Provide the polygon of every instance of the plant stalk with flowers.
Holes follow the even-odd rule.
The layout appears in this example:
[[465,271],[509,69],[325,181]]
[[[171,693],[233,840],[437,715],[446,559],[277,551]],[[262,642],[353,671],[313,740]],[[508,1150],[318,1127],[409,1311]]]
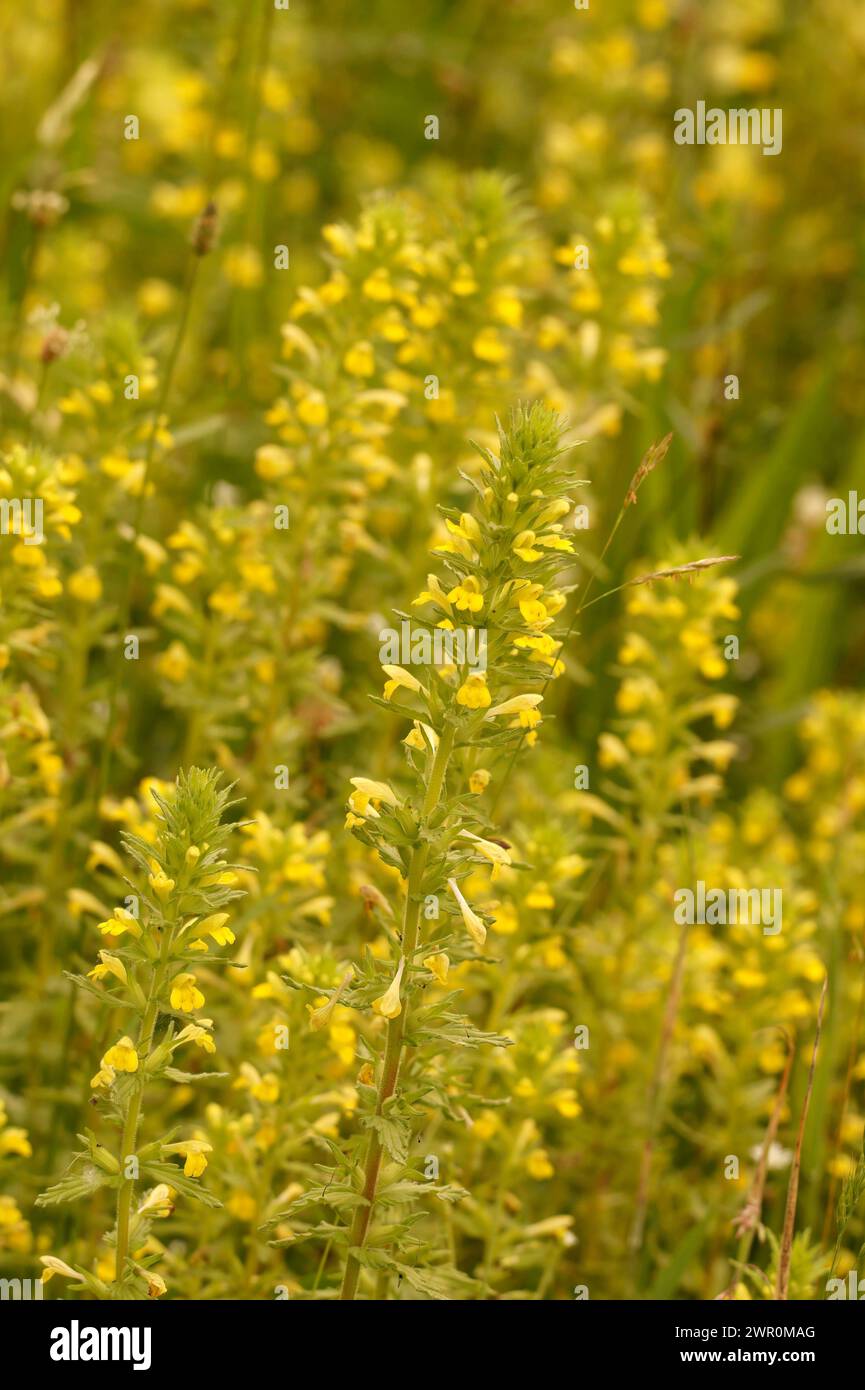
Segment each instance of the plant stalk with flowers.
[[[78,1280],[78,1287],[101,1299],[155,1297],[167,1291],[164,1281],[151,1267],[155,1255],[142,1251],[153,1217],[169,1215],[175,1192],[213,1207],[221,1204],[196,1181],[205,1170],[211,1146],[203,1135],[177,1140],[175,1130],[138,1147],[146,1089],[161,1078],[184,1085],[220,1073],[181,1070],[173,1063],[176,1049],[191,1044],[209,1054],[215,1053],[210,1020],[199,1015],[206,1002],[192,966],[205,958],[209,966],[230,957],[211,954],[211,947],[229,947],[235,940],[225,908],[240,895],[235,868],[224,859],[232,828],[222,818],[232,804],[216,773],[194,768],[180,773],[172,796],[151,792],[157,807],[157,830],[154,843],[132,833],[124,834],[125,849],[139,871],[138,880],[126,879],[131,893],[98,928],[109,945],[87,977],[72,976],[75,983],[117,1008],[128,1010],[139,1019],[136,1040],[131,1027],[105,1053],[91,1084],[109,1120],[121,1133],[114,1153],[88,1128],[81,1137],[85,1149],[75,1154],[64,1176],[36,1200],[44,1206],[86,1198],[105,1186],[116,1191],[116,1225],[106,1242],[114,1249],[114,1279],[109,1281],[44,1256],[45,1279],[56,1272]],[[149,1177],[157,1185],[135,1206],[136,1184]],[[167,1159],[180,1155],[184,1160],[183,1172]]]
[[[387,1020],[386,1036],[379,1055],[363,1041],[360,1080],[362,1130],[344,1153],[336,1149],[337,1172],[289,1209],[317,1204],[352,1213],[348,1227],[323,1222],[319,1232],[343,1247],[345,1259],[340,1299],[355,1299],[362,1267],[375,1270],[382,1288],[394,1273],[431,1297],[449,1297],[481,1286],[446,1264],[422,1269],[412,1262],[414,1216],[377,1228],[373,1221],[381,1211],[427,1191],[449,1202],[468,1195],[456,1186],[425,1181],[406,1159],[414,1124],[423,1113],[456,1118],[448,1086],[447,1059],[453,1048],[510,1045],[509,1037],[482,1032],[454,1008],[459,991],[448,991],[429,1003],[422,998],[428,987],[445,988],[450,966],[483,958],[489,916],[473,909],[459,884],[480,866],[497,869],[513,861],[510,851],[479,812],[468,781],[488,760],[507,756],[529,728],[532,742],[541,719],[539,687],[550,672],[562,672],[555,618],[565,608],[566,594],[557,584],[573,547],[562,526],[573,505],[567,494],[578,482],[562,459],[564,424],[546,407],[518,408],[500,433],[500,456],[479,448],[483,463],[479,479],[469,479],[479,496],[473,513],[443,509],[450,539],[434,553],[448,577],[432,574],[413,606],[422,611],[417,628],[454,630],[461,620],[486,629],[487,668],[482,672],[456,660],[444,668],[418,661],[416,674],[402,666],[386,665],[384,696],[374,702],[412,723],[405,745],[411,786],[403,793],[370,778],[354,777],[346,825],[388,865],[398,869],[406,887],[401,931],[388,928],[393,954],[388,963],[365,956],[322,1008],[331,1011],[340,1003]],[[395,1176],[384,1170],[387,1159],[398,1165]]]

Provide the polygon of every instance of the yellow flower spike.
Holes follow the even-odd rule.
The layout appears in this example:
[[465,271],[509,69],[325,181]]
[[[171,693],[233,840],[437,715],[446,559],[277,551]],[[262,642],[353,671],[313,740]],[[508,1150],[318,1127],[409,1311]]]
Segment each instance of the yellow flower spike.
[[170,997],[171,1007],[181,1012],[190,1012],[203,1007],[206,998],[196,985],[196,977],[190,973],[181,973],[176,976],[173,982]]
[[162,903],[166,902],[170,897],[176,885],[174,880],[167,877],[160,868],[154,873],[149,876],[149,883],[153,891]]
[[468,709],[485,709],[491,704],[491,696],[486,683],[486,675],[479,673],[471,673],[460,687],[456,695],[457,703]]
[[438,952],[423,959],[423,964],[434,976],[440,984],[445,985],[450,963],[447,954],[442,952]]
[[464,897],[455,880],[451,878],[447,881],[449,889],[457,902],[467,931],[478,949],[484,946],[487,934],[486,926],[472,909]]
[[383,995],[374,1000],[371,1006],[374,1012],[390,1020],[398,1017],[402,1011],[402,1005],[400,997],[400,986],[405,965],[404,956],[400,961],[397,971],[390,985]]
[[101,1060],[101,1068],[112,1069],[116,1071],[134,1073],[139,1069],[139,1059],[137,1049],[131,1038],[125,1035],[106,1052]]

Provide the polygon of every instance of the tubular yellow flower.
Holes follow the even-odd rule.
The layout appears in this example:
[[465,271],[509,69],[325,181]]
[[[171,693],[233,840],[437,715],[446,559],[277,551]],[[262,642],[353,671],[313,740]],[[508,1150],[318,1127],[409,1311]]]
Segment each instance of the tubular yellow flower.
[[42,1284],[46,1283],[56,1274],[66,1278],[79,1280],[83,1279],[80,1273],[58,1258],[50,1255],[41,1255],[39,1260],[43,1266]]
[[390,700],[396,689],[404,688],[414,693],[425,693],[421,683],[409,672],[400,666],[390,665],[383,665],[382,669],[389,678],[385,684],[383,694],[384,700]]
[[235,943],[236,937],[232,930],[225,925],[229,917],[229,913],[222,912],[212,914],[195,924],[196,932],[209,934],[217,944],[222,946]]
[[324,1005],[310,1010],[309,1021],[310,1027],[317,1032],[327,1026],[338,1004],[341,995],[354,974],[353,967],[350,967],[343,975],[337,987],[329,999]]
[[489,709],[484,719],[490,719],[501,715],[518,714],[535,709],[543,702],[543,695],[535,693],[528,693],[519,695]]
[[390,985],[383,995],[374,1000],[371,1006],[374,1012],[390,1020],[398,1017],[402,1011],[402,1005],[400,995],[400,985],[405,965],[404,956],[400,961],[397,971]]
[[162,1146],[162,1154],[180,1154],[185,1158],[184,1173],[186,1177],[200,1177],[206,1169],[208,1160],[205,1155],[212,1151],[212,1146],[208,1141],[193,1139]]
[[375,781],[362,777],[353,777],[349,779],[355,788],[364,795],[375,800],[384,801],[387,805],[395,806],[399,803],[396,795],[387,783]]
[[512,861],[509,851],[502,846],[477,835],[470,831],[465,830],[461,832],[461,838],[470,839],[476,852],[484,856],[495,866],[509,865]]
[[103,950],[99,950],[100,963],[88,972],[89,977],[98,980],[105,978],[109,974],[114,976],[123,984],[127,983],[127,971],[122,961],[117,957]]
[[162,1183],[154,1187],[139,1206],[138,1211],[139,1215],[147,1214],[154,1218],[164,1219],[170,1216],[174,1209],[174,1193],[169,1185]]
[[487,931],[484,924],[467,902],[455,880],[451,878],[447,882],[451,892],[458,904],[467,930],[472,940],[479,949],[483,947],[486,941]]

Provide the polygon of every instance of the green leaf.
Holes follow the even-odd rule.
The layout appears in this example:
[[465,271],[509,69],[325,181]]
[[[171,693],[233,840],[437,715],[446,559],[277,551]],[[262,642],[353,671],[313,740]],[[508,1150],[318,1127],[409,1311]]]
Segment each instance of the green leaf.
[[161,1162],[151,1161],[142,1166],[141,1172],[161,1183],[167,1183],[182,1195],[190,1198],[210,1208],[221,1208],[223,1204],[207,1189],[201,1186],[197,1180],[187,1178],[179,1166]]

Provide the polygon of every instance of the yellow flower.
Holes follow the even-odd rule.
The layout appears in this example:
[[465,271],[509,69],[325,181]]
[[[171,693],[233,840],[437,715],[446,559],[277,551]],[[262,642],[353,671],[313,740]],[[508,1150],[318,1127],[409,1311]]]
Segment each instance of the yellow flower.
[[244,289],[253,289],[262,284],[264,277],[261,256],[256,247],[250,244],[238,244],[227,249],[224,260],[224,269],[226,277],[232,285]]
[[309,1025],[315,1031],[319,1031],[328,1025],[339,1002],[340,996],[354,974],[353,967],[349,967],[342,977],[341,981],[330,997],[321,1005],[314,1009],[309,1006],[310,1010]]
[[398,801],[396,796],[388,784],[361,777],[354,777],[350,779],[353,786],[363,795],[377,801],[383,801],[390,806],[396,806]]
[[293,459],[288,450],[278,444],[266,444],[257,448],[255,456],[255,470],[259,477],[267,481],[272,481],[280,479],[286,476],[293,470]]
[[175,881],[167,877],[160,868],[154,874],[149,875],[149,882],[151,887],[158,898],[163,902],[167,901],[175,887]]
[[28,1131],[24,1128],[12,1126],[4,1129],[0,1135],[0,1156],[8,1156],[13,1155],[23,1157],[32,1157],[32,1147],[28,1138]]
[[390,700],[396,689],[405,688],[414,693],[426,693],[421,684],[412,674],[400,666],[388,665],[383,665],[382,669],[389,678],[384,687],[383,696],[384,700]]
[[470,709],[479,709],[488,707],[491,702],[491,696],[486,683],[486,675],[478,673],[474,673],[469,675],[457,692],[456,699],[459,704]]
[[160,1275],[153,1270],[140,1266],[136,1266],[138,1272],[145,1281],[147,1285],[148,1297],[152,1298],[161,1296],[167,1292],[167,1285]]
[[[209,1054],[215,1054],[216,1046],[212,1036],[206,1027],[195,1025],[189,1025],[178,1034],[175,1042],[178,1044],[185,1041],[192,1041],[204,1051]],[[201,1021],[209,1024],[210,1020]]]
[[229,1211],[237,1220],[247,1223],[251,1223],[255,1221],[258,1209],[254,1198],[247,1191],[236,1191],[228,1200],[226,1204]]
[[158,673],[175,684],[182,683],[188,674],[191,664],[191,657],[185,645],[178,640],[174,640],[167,649],[158,655],[155,661],[155,666]]
[[138,1207],[138,1215],[147,1214],[154,1218],[164,1219],[170,1216],[174,1210],[173,1191],[167,1184],[161,1183],[152,1189]]
[[481,329],[472,342],[472,350],[475,356],[482,361],[494,364],[500,364],[509,357],[509,349],[496,328],[491,326]]
[[231,929],[225,925],[229,917],[228,913],[223,912],[211,915],[196,923],[195,928],[198,933],[207,933],[218,945],[223,946],[233,944],[237,938]]
[[397,971],[391,983],[385,993],[372,1002],[373,1011],[390,1020],[397,1018],[402,1013],[402,1005],[400,997],[400,986],[405,964],[404,956],[400,961]]
[[542,1148],[533,1151],[528,1157],[525,1165],[529,1175],[537,1180],[548,1180],[554,1176],[554,1170],[546,1150]]
[[181,973],[176,976],[173,982],[170,997],[171,1007],[181,1012],[190,1012],[203,1006],[206,998],[196,986],[196,977],[190,973]]
[[134,1042],[125,1034],[121,1039],[106,1052],[101,1060],[102,1068],[131,1073],[137,1072],[139,1065],[139,1058]]
[[446,953],[438,952],[424,958],[423,964],[435,977],[443,986],[445,984],[450,964],[449,959]]
[[375,371],[375,358],[372,346],[368,341],[361,341],[354,344],[346,353],[343,359],[343,366],[350,375],[357,377],[371,377]]
[[127,971],[122,961],[117,957],[103,950],[99,950],[100,963],[88,972],[89,977],[98,980],[105,978],[109,974],[114,976],[123,984],[127,984]]
[[538,627],[550,621],[544,604],[537,599],[521,600],[518,607],[526,623],[532,627]]
[[72,596],[84,603],[96,603],[101,597],[103,591],[101,581],[97,572],[93,566],[86,566],[71,575],[68,581],[68,590]]
[[461,832],[461,837],[470,840],[475,851],[485,857],[496,867],[511,864],[511,857],[509,851],[495,842],[483,838],[470,831],[466,830]]
[[82,1277],[80,1273],[58,1258],[48,1255],[43,1255],[39,1257],[44,1270],[42,1277],[43,1285],[49,1281],[55,1274],[80,1281]]
[[539,694],[526,693],[512,698],[489,709],[485,718],[490,719],[500,715],[521,714],[535,710],[543,702],[543,696]]
[[456,606],[459,611],[478,612],[482,610],[484,601],[478,580],[472,575],[467,576],[447,594],[448,601]]
[[555,901],[546,884],[541,882],[535,885],[526,896],[525,903],[526,907],[539,910],[555,908]]
[[475,944],[479,949],[484,946],[487,934],[485,925],[469,905],[454,879],[448,879],[448,887],[458,903],[467,931]]
[[469,788],[472,793],[478,795],[483,793],[489,784],[491,779],[491,774],[486,768],[479,768],[470,774],[469,779]]
[[163,1154],[179,1154],[185,1157],[184,1174],[188,1177],[200,1177],[207,1168],[206,1154],[212,1151],[212,1146],[208,1141],[192,1139],[164,1146],[162,1150]]

